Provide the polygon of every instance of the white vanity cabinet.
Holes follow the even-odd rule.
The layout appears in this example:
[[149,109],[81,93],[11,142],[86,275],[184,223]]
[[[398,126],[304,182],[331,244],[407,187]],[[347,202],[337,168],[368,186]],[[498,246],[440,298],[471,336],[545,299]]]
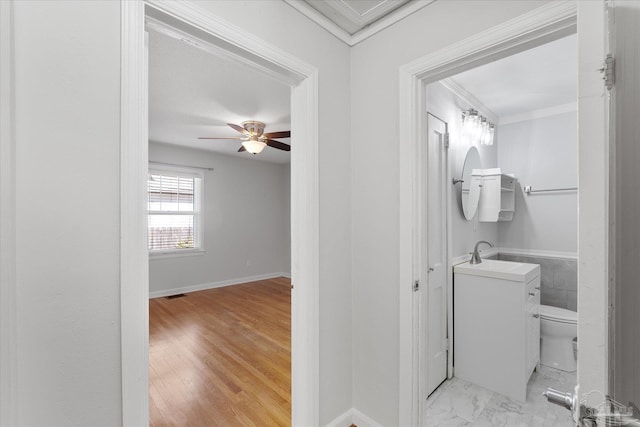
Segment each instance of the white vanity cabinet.
[[482,189],[480,193],[479,208],[479,221],[484,222],[512,221],[515,208],[515,189],[517,180],[513,175],[502,174],[500,168],[482,169]]
[[523,402],[526,398],[527,382],[539,362],[540,330],[539,314],[540,294],[540,265],[504,261],[484,260],[481,264],[473,265],[466,263],[454,267],[454,376]]

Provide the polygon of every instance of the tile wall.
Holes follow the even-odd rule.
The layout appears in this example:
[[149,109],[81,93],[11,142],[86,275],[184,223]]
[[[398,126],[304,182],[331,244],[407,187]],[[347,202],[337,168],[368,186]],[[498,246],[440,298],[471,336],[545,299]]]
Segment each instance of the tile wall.
[[514,255],[501,253],[497,256],[499,260],[539,264],[541,271],[541,304],[568,309],[573,311],[577,311],[577,259],[548,258],[535,256],[519,255]]

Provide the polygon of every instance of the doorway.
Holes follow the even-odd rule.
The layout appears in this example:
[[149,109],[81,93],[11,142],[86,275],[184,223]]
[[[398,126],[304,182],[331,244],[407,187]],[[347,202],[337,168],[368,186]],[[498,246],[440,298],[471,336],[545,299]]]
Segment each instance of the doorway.
[[[450,337],[454,350],[453,377],[427,401],[426,418],[432,423],[439,424],[438,416],[446,415],[476,422],[493,417],[510,417],[510,423],[530,424],[532,417],[571,421],[571,414],[564,409],[550,406],[543,414],[526,410],[547,405],[540,392],[547,387],[572,393],[576,385],[575,362],[571,353],[573,367],[541,368],[534,372],[540,348],[539,311],[548,317],[548,307],[573,317],[574,332],[566,341],[569,348],[577,332],[575,320],[577,308],[577,156],[577,36],[571,35],[463,72],[431,84],[426,89],[427,110],[449,122],[451,169],[454,179],[447,179],[447,192],[452,195],[448,220],[452,225],[450,270],[468,266],[469,255],[478,241],[489,241],[496,247],[481,250],[479,269],[492,264],[537,266],[541,283],[531,286],[531,300],[524,306],[496,302],[494,283],[483,283],[483,292],[474,294],[478,288],[465,288],[464,276],[448,283],[448,288],[453,295],[453,333]],[[482,122],[494,126],[493,141],[470,132],[464,120],[472,110],[483,117]],[[475,412],[464,412],[461,407],[451,406],[450,394],[460,394],[477,403]],[[465,185],[473,181],[474,177],[482,177],[475,199]],[[440,241],[440,227],[429,227],[427,234],[436,241]],[[428,348],[431,343],[432,325],[427,322]],[[477,158],[472,170],[466,171],[473,153]],[[438,205],[431,204],[427,211],[427,217]],[[527,186],[543,191],[526,193]],[[505,288],[498,296],[507,298],[508,292]],[[552,63],[554,73],[546,75]],[[518,344],[524,335],[530,339]],[[425,363],[431,364],[430,352]],[[479,203],[470,207],[472,199]]]
[[[578,297],[578,303],[581,319],[578,323],[580,370],[578,377],[580,386],[590,390],[606,390],[606,365],[595,361],[608,360],[606,319],[607,315],[606,290],[609,274],[607,266],[609,242],[607,235],[608,223],[608,198],[607,185],[609,179],[608,156],[591,154],[589,150],[602,151],[602,140],[607,141],[605,151],[609,149],[607,134],[607,114],[606,91],[596,64],[601,65],[605,56],[605,5],[599,1],[587,4],[569,2],[550,4],[467,40],[462,41],[404,66],[400,71],[400,270],[399,278],[400,318],[400,424],[422,425],[421,412],[423,403],[417,378],[421,337],[415,319],[417,297],[413,289],[413,283],[424,274],[415,268],[417,245],[415,233],[417,217],[415,211],[419,195],[414,184],[420,176],[416,159],[419,145],[423,144],[426,137],[426,104],[424,90],[426,85],[445,77],[520,51],[575,33],[577,20],[586,31],[578,31],[578,43],[581,54],[579,65],[579,88],[583,95],[579,99],[578,126],[580,130],[579,210],[591,214],[580,217],[579,234],[579,250],[581,258],[590,262],[578,264],[581,285],[587,284]],[[593,166],[597,178],[586,173]],[[585,318],[591,320],[583,324]]]
[[[149,85],[149,293],[150,425],[211,423],[237,424],[241,422],[290,424],[291,382],[290,217],[290,147],[290,87],[246,65],[220,56],[202,40],[190,39],[157,21],[147,19]],[[265,125],[263,134],[279,139],[268,142],[282,149],[266,146],[258,155],[238,151],[245,139],[236,129],[248,119],[259,120]]]
[[291,153],[292,257],[292,387],[292,424],[316,425],[318,416],[318,280],[319,239],[318,232],[317,83],[318,73],[316,69],[251,35],[231,26],[206,10],[193,10],[191,6],[178,3],[159,3],[125,2],[122,6],[122,148],[121,258],[122,262],[121,281],[123,425],[148,425],[148,282],[146,238],[146,214],[145,207],[148,158],[146,122],[147,108],[144,26],[146,17],[157,19],[178,30],[201,37],[226,54],[275,76],[292,87],[291,102],[291,131],[300,141]]

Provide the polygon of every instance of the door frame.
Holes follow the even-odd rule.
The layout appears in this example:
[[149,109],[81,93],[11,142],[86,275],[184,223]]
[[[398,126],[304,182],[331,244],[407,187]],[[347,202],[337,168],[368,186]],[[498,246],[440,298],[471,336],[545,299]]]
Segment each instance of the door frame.
[[[420,395],[419,366],[421,342],[417,298],[413,290],[413,283],[420,278],[419,263],[419,240],[418,235],[420,216],[420,198],[418,180],[422,174],[418,148],[425,143],[426,131],[426,85],[444,78],[574,33],[577,29],[577,5],[574,0],[550,3],[466,39],[453,44],[402,66],[399,71],[399,238],[399,412],[399,424],[418,426],[424,422],[422,415],[423,400]],[[453,351],[452,347],[449,356],[449,363],[451,367]],[[450,318],[452,311],[450,300],[448,309]],[[452,337],[452,323],[448,336]],[[607,260],[602,260],[603,267]],[[447,285],[452,288],[451,282]]]
[[291,174],[292,282],[295,286],[292,290],[291,314],[292,318],[292,424],[313,426],[319,423],[319,196],[318,157],[318,70],[300,59],[203,9],[193,2],[168,2],[157,0],[121,0],[121,218],[121,243],[120,250],[122,401],[122,423],[126,426],[149,424],[148,338],[148,257],[146,245],[146,185],[148,169],[147,76],[145,50],[145,17],[151,15],[169,25],[196,32],[230,56],[291,84],[291,128],[296,137],[296,147],[291,152]]

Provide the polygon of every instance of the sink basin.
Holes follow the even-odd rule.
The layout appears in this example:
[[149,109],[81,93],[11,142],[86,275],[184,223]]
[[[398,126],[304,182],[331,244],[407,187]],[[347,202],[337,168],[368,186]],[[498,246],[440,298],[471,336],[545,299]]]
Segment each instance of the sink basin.
[[479,264],[471,264],[468,262],[454,266],[454,273],[461,274],[472,275],[513,281],[528,282],[540,274],[540,265],[534,264],[516,262],[493,260],[484,260]]

